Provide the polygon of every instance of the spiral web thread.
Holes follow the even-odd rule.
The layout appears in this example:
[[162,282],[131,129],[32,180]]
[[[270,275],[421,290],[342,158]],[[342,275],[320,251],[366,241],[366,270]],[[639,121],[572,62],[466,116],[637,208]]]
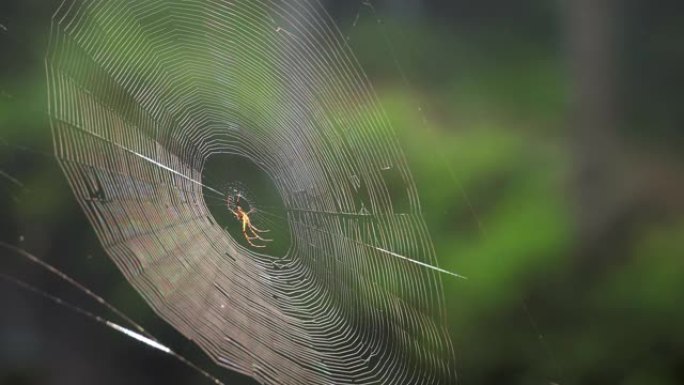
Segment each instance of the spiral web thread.
[[[316,1],[275,0],[67,1],[55,12],[46,64],[49,86],[48,96],[55,151],[76,196],[108,254],[128,280],[160,316],[201,347],[218,365],[249,375],[264,384],[451,384],[455,382],[453,350],[446,329],[444,302],[439,272],[425,267],[435,265],[435,255],[420,209],[414,183],[392,130],[363,73],[324,8]],[[202,180],[202,169],[209,156],[233,153],[250,159],[272,179],[286,209],[291,244],[286,255],[276,258],[244,247],[218,225],[210,213],[203,189],[223,200],[223,193]]]

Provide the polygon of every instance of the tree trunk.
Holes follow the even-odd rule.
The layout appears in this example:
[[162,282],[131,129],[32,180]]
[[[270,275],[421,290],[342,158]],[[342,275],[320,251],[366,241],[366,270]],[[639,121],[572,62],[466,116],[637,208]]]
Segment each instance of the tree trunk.
[[613,0],[565,0],[565,23],[571,84],[570,113],[570,130],[573,158],[577,230],[580,245],[589,246],[603,238],[621,214],[623,192],[620,187],[624,181],[620,169],[619,139],[617,133],[617,115],[615,99],[615,79],[616,75],[615,58],[614,26],[615,8]]

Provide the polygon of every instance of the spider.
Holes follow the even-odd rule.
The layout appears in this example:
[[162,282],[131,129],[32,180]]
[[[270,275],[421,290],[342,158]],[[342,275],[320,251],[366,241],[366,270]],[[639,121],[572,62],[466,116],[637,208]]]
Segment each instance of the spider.
[[[265,239],[258,234],[268,232],[271,230],[261,230],[252,225],[249,215],[255,211],[251,206],[249,211],[245,212],[240,205],[240,195],[237,195],[235,206],[235,209],[231,208],[232,196],[227,199],[227,206],[228,208],[242,225],[242,233],[246,240],[252,247],[259,248],[267,247],[264,245],[258,245],[252,242],[253,240],[257,239],[266,242],[271,242],[273,239]],[[248,230],[252,235],[254,236],[249,236]]]

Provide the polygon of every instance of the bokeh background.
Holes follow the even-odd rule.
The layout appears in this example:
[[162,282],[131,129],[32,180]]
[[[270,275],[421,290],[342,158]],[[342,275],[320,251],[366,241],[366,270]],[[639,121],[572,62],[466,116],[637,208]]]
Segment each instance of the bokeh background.
[[[371,80],[395,128],[417,182],[424,211],[442,267],[467,276],[469,280],[445,279],[451,333],[457,352],[460,384],[585,384],[664,385],[684,383],[684,100],[684,4],[679,0],[423,0],[325,0],[326,4]],[[54,0],[3,0],[0,4],[0,240],[20,246],[61,268],[113,303],[168,344],[230,384],[253,384],[251,380],[216,368],[201,352],[153,314],[104,254],[54,160],[47,116],[44,65],[50,18],[59,3]],[[173,359],[134,342],[81,316],[0,280],[0,384],[207,384],[205,379]],[[60,281],[5,250],[0,250],[0,271],[103,315],[109,314]]]

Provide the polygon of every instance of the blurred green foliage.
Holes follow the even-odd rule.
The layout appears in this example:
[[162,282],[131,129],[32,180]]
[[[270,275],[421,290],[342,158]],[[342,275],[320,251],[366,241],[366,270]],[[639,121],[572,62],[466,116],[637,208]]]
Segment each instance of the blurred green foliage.
[[[361,24],[350,33],[350,43],[364,67],[378,83],[381,102],[393,122],[419,186],[425,216],[436,244],[441,266],[469,277],[464,283],[445,279],[451,330],[461,362],[463,383],[654,384],[677,384],[684,380],[681,369],[684,359],[682,294],[684,290],[684,248],[681,211],[664,214],[646,203],[634,216],[627,216],[612,225],[620,235],[614,239],[609,232],[597,241],[605,250],[598,255],[583,248],[578,237],[577,207],[572,187],[575,155],[568,121],[569,81],[567,58],[557,45],[518,36],[475,36],[440,27],[416,25],[410,30],[404,23],[391,22]],[[620,139],[632,140],[630,129],[624,129]],[[645,195],[646,202],[659,198]],[[659,141],[657,132],[650,140]],[[664,168],[682,166],[675,163]]]

